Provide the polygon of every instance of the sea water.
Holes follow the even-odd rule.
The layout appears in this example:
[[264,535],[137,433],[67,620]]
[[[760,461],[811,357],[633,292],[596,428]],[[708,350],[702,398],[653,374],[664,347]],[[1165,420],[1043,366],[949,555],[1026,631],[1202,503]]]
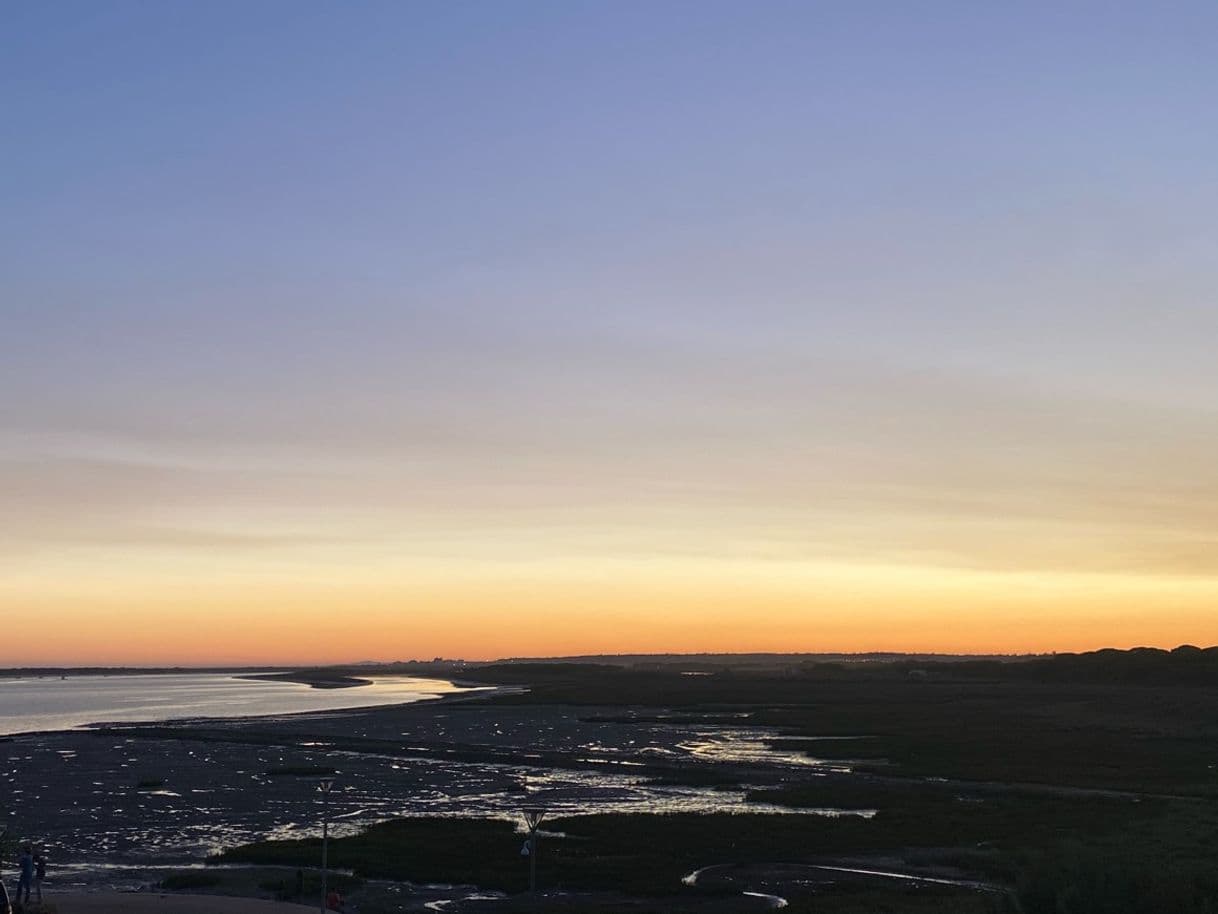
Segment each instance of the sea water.
[[98,723],[125,722],[149,722],[202,717],[236,717],[273,715],[414,702],[463,690],[447,681],[409,677],[377,677],[368,685],[337,689],[318,689],[299,683],[248,679],[224,673],[185,673],[175,674],[76,675],[64,677],[0,678],[0,734],[70,729]]

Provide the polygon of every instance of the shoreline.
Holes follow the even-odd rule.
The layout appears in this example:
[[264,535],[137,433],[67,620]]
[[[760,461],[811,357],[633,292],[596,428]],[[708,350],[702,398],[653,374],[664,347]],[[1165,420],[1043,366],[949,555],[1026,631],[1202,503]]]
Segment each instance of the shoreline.
[[[32,737],[86,734],[134,728],[237,724],[364,712],[443,702],[463,701],[494,697],[500,694],[515,694],[525,689],[518,686],[499,686],[434,677],[401,676],[405,678],[446,683],[461,691],[433,694],[411,700],[315,709],[228,716],[213,716],[205,715],[164,718],[150,718],[130,721],[96,720],[70,727],[16,731],[9,733],[0,733],[0,745]],[[255,676],[234,676],[230,678],[251,681],[277,681],[303,685],[308,684],[295,680],[271,679]],[[170,672],[148,675],[175,675]],[[197,675],[193,670],[182,675]],[[376,681],[370,680],[365,684],[372,685]],[[334,691],[323,687],[321,691]]]

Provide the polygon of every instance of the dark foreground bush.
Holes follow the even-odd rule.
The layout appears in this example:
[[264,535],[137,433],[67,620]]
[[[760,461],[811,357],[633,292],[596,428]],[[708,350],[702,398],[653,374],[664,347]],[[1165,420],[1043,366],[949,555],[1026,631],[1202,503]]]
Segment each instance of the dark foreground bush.
[[187,872],[178,873],[165,877],[160,883],[161,888],[168,891],[179,891],[214,887],[222,882],[222,877],[218,874],[207,872]]
[[[263,880],[258,883],[258,888],[273,895],[278,901],[299,901],[303,899],[314,899],[322,897],[320,873],[297,871],[297,873]],[[332,872],[328,875],[327,886],[336,890],[342,895],[346,896],[357,890],[364,884],[364,880],[339,873]]]
[[1025,914],[1173,914],[1218,914],[1218,875],[1189,867],[1161,866],[1151,868],[1133,861],[1071,851],[1053,857],[1044,857],[1034,862],[1020,880],[1016,893]]

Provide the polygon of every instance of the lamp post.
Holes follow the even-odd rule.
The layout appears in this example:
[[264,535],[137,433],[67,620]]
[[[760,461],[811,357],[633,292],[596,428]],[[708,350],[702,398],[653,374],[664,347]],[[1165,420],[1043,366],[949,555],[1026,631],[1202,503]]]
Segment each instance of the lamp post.
[[536,890],[536,873],[538,828],[545,814],[544,808],[536,807],[526,807],[524,811],[524,817],[529,830],[530,883],[530,893],[534,894]]
[[322,881],[320,910],[322,914],[326,912],[328,889],[328,797],[333,787],[334,778],[322,778],[317,785],[322,797],[322,821],[323,829],[322,852]]

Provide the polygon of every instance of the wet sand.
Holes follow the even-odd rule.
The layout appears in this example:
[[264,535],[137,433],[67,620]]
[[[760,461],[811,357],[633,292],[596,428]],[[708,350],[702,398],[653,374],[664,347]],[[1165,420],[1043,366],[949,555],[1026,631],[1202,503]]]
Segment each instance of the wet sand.
[[748,715],[687,715],[674,722],[653,714],[636,718],[618,708],[495,704],[462,696],[404,705],[257,718],[236,718],[17,736],[0,746],[0,788],[10,795],[24,834],[48,851],[53,881],[64,892],[145,888],[177,868],[196,864],[223,848],[266,838],[313,837],[320,831],[319,771],[337,778],[328,802],[332,835],[345,835],[374,822],[407,814],[518,818],[521,803],[543,803],[556,812],[808,812],[745,802],[743,788],[712,788],[651,780],[672,772],[745,770],[750,784],[763,784],[809,768],[808,760],[789,752],[766,750],[763,740],[773,732],[749,727]]

